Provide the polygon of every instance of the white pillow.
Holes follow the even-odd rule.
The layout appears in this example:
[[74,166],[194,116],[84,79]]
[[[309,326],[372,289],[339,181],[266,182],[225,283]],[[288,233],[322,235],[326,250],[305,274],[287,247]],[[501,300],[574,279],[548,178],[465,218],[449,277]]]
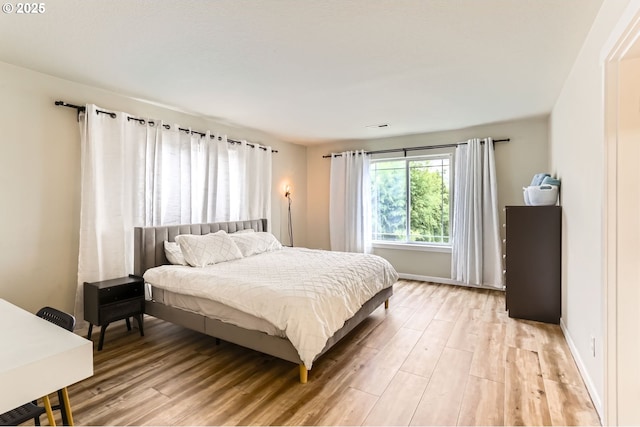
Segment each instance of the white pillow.
[[187,266],[188,264],[185,259],[180,248],[179,243],[175,242],[164,241],[164,248],[167,259],[171,264],[176,265],[180,265]]
[[271,233],[265,232],[256,232],[252,233],[233,233],[228,236],[234,241],[244,257],[271,251],[282,249],[281,243]]
[[196,267],[202,267],[212,264],[242,258],[242,254],[237,246],[227,233],[222,230],[217,232],[204,235],[182,235],[176,236],[176,241],[179,245],[186,262],[190,265]]
[[253,229],[242,229],[244,230],[239,230],[232,234],[241,233],[239,234],[246,233],[252,233],[256,231]]

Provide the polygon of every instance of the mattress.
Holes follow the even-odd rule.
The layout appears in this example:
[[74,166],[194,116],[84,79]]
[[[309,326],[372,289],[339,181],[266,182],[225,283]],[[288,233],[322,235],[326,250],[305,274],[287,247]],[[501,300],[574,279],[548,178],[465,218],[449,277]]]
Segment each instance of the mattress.
[[[200,268],[164,265],[147,270],[144,275],[145,281],[156,288],[176,294],[210,300],[265,321],[278,331],[282,331],[298,352],[307,369],[311,369],[313,360],[322,350],[331,336],[371,298],[381,290],[392,286],[398,279],[397,273],[387,261],[377,255],[334,252],[299,248],[284,248],[278,250]],[[193,299],[191,309],[197,309],[197,305]]]
[[150,286],[150,299],[156,302],[176,308],[203,315],[210,318],[218,320],[241,327],[245,329],[260,331],[272,336],[285,337],[284,331],[278,329],[272,324],[265,320],[212,300],[168,291]]

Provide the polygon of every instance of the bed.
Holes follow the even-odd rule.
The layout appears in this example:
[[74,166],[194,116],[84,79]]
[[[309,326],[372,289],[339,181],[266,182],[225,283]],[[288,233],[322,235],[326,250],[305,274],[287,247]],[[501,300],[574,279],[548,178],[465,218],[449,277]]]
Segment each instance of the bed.
[[[266,219],[255,220],[153,227],[136,227],[134,231],[134,274],[145,278],[149,291],[144,313],[200,332],[298,364],[300,383],[306,383],[313,362],[343,338],[381,304],[388,308],[397,274],[388,262],[374,255],[351,254],[296,248],[281,247],[244,257],[199,268],[169,263],[165,250],[165,242],[175,242],[178,235],[183,252],[185,239],[217,238],[232,239],[245,251],[242,242],[268,236]],[[337,290],[324,283],[330,280],[336,282]]]

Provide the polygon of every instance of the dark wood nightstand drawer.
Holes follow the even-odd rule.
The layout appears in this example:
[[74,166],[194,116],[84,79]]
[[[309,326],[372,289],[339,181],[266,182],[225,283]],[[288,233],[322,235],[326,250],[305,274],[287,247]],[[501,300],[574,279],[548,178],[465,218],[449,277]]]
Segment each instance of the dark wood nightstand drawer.
[[134,283],[127,286],[117,286],[98,289],[98,297],[100,304],[107,304],[139,297],[144,297],[144,288],[142,283]]
[[110,322],[137,315],[144,312],[144,298],[136,298],[106,305],[99,308],[99,324],[105,324]]

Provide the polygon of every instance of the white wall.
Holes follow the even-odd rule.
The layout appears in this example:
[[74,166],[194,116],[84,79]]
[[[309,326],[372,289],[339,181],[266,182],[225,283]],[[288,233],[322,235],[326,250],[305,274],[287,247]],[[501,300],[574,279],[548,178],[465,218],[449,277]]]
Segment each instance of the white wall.
[[[233,139],[244,139],[271,146],[279,151],[273,158],[273,188],[272,227],[274,234],[286,242],[286,205],[279,187],[286,182],[292,182],[295,187],[306,188],[306,147],[281,142],[256,130],[221,123],[149,104],[95,88],[59,79],[0,62],[0,185],[2,200],[0,223],[4,224],[0,241],[0,297],[33,312],[46,304],[67,311],[73,310],[76,289],[79,222],[80,151],[78,127],[74,109],[53,106],[58,99],[79,105],[94,103],[104,108],[124,111],[139,116],[161,119],[199,130],[220,130]],[[306,243],[306,195],[304,191],[296,194],[293,221],[297,240],[302,244]]]
[[[562,325],[598,411],[602,414],[604,389],[604,309],[603,268],[604,136],[603,64],[601,57],[603,48],[628,3],[626,0],[605,0],[557,101],[551,115],[550,126],[550,138],[551,168],[562,180],[563,230]],[[595,357],[591,350],[591,337],[595,338]]]
[[[456,130],[389,138],[383,138],[308,147],[307,154],[308,188],[308,213],[307,240],[310,247],[328,249],[330,245],[329,238],[329,191],[330,159],[322,158],[324,154],[354,149],[374,150],[392,148],[412,147],[460,142],[473,137],[491,137],[495,139],[510,138],[510,142],[496,144],[495,152],[498,181],[498,197],[500,206],[523,204],[522,187],[528,185],[535,173],[548,171],[548,117],[535,117]],[[375,249],[375,252],[389,260],[400,273],[422,276],[450,279],[450,253],[425,252],[391,249]],[[501,221],[504,222],[504,214],[501,209]]]

